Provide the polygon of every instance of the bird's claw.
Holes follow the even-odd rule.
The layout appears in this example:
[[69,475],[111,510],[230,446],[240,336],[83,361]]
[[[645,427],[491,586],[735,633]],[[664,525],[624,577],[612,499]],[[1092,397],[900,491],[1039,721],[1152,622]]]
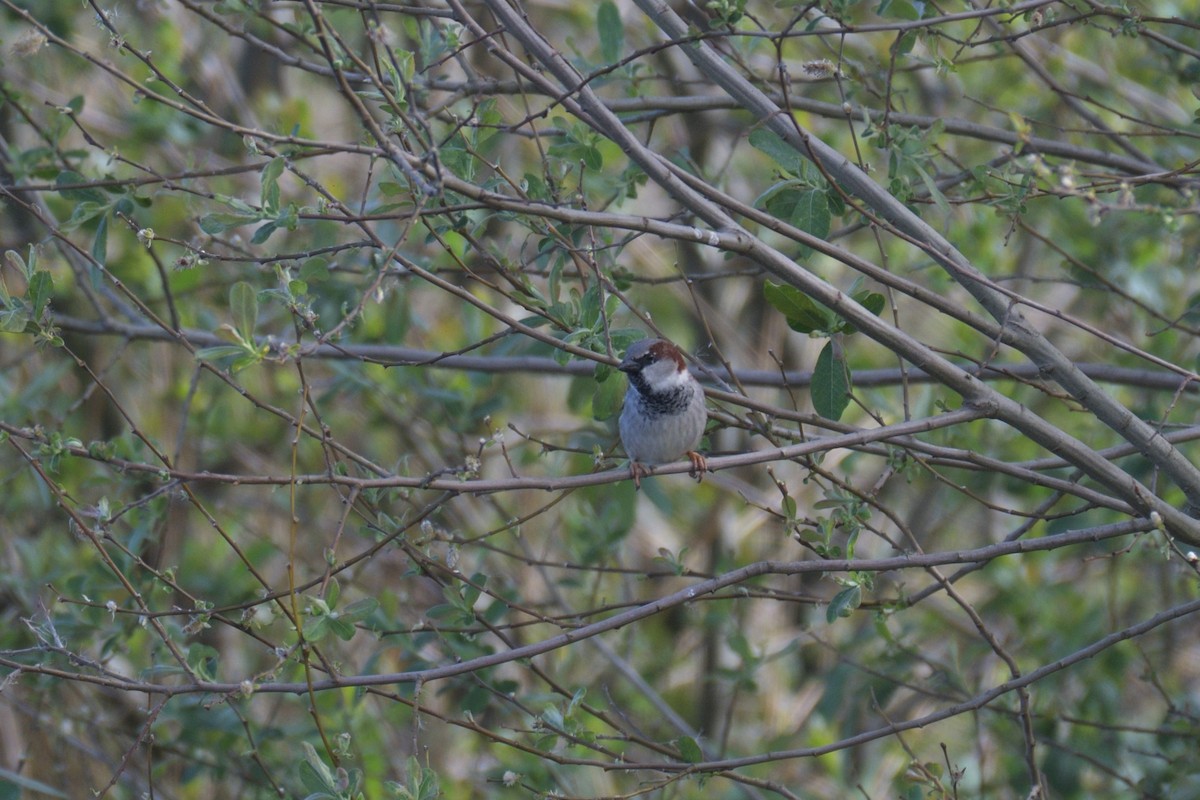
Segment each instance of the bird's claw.
[[[703,478],[703,473],[707,471],[707,465],[706,458],[700,453],[693,451],[688,451],[686,455],[691,463],[691,467],[688,474],[699,483]],[[630,471],[636,490],[640,490],[640,478],[652,475],[652,468],[637,461],[630,461]]]
[[640,481],[641,477],[650,475],[652,471],[650,468],[637,461],[631,461],[630,466],[631,475],[635,484],[635,491],[640,489]]

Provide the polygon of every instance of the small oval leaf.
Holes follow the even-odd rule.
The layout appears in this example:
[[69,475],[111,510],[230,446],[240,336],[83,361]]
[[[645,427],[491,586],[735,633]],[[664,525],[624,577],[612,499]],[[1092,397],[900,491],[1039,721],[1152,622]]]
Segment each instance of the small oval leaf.
[[682,736],[676,739],[675,743],[679,750],[681,756],[685,762],[695,764],[704,760],[703,753],[696,741],[692,737],[686,736]]
[[764,295],[768,302],[786,317],[789,327],[800,333],[810,333],[829,330],[833,322],[832,314],[795,287],[782,285],[767,281],[764,286]]
[[861,604],[861,586],[855,585],[843,589],[837,593],[831,601],[826,611],[827,622],[831,624],[839,618],[849,617],[854,610]]
[[834,352],[834,344],[831,340],[822,350],[818,357],[812,379],[811,392],[814,408],[820,416],[835,421],[839,419],[850,401],[849,393],[851,386],[849,372],[843,359]]
[[619,13],[615,4],[610,0],[604,0],[599,7],[597,15],[597,25],[602,59],[607,63],[612,64],[620,61],[624,48],[624,32]]
[[236,330],[246,340],[251,340],[255,328],[258,314],[258,304],[256,292],[248,282],[240,281],[232,286],[230,292],[230,307]]

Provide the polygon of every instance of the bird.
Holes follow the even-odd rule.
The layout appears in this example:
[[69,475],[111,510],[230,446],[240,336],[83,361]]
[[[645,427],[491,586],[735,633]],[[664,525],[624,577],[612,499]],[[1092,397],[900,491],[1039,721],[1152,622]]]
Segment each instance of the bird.
[[620,439],[630,460],[630,470],[636,489],[640,489],[641,478],[652,473],[648,465],[668,463],[686,455],[693,464],[689,474],[700,482],[706,469],[706,459],[697,450],[707,422],[707,413],[702,386],[688,370],[680,349],[665,339],[641,339],[630,346],[617,368],[628,376],[628,385],[619,422]]

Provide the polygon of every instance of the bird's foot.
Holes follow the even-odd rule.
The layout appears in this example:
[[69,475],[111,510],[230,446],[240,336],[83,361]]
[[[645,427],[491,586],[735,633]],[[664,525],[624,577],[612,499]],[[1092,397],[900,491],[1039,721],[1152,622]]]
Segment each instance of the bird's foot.
[[698,483],[702,481],[704,472],[707,471],[707,465],[706,458],[701,454],[695,451],[688,451],[686,454],[693,467],[689,471],[689,475],[694,478]]
[[640,477],[649,476],[652,472],[651,468],[637,461],[630,461],[630,469],[631,475],[635,484],[635,490],[640,490]]

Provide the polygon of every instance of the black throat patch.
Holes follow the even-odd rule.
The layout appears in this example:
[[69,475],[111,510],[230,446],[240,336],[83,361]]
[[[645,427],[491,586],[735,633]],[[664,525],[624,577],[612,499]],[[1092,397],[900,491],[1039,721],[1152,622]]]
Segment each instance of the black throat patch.
[[663,391],[655,392],[651,390],[640,372],[636,372],[629,375],[630,384],[636,389],[643,409],[646,413],[653,416],[675,414],[683,411],[689,406],[696,388],[691,385],[686,385]]

